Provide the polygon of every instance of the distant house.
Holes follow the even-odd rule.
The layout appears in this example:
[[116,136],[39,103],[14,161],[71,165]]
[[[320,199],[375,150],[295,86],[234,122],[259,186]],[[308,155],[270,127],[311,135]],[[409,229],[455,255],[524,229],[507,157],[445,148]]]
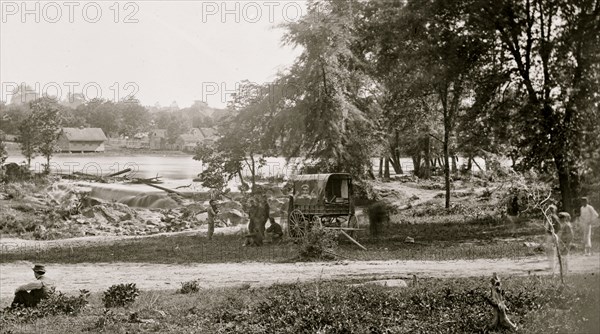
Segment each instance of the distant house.
[[61,152],[105,152],[105,143],[107,138],[101,128],[62,128],[58,141],[58,145]]
[[184,151],[192,152],[197,144],[201,144],[210,145],[214,143],[218,137],[215,130],[210,128],[192,128],[189,132],[181,135],[178,138],[175,145],[177,149]]
[[166,129],[157,129],[150,131],[148,136],[149,140],[149,148],[152,150],[162,150],[166,149],[167,132]]

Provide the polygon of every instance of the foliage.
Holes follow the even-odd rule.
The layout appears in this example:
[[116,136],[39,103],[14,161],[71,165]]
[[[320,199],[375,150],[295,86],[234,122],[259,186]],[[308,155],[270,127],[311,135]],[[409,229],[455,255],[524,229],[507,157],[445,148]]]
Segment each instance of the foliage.
[[33,129],[29,130],[29,133],[33,133],[33,141],[36,151],[46,158],[45,172],[48,173],[50,169],[50,157],[54,154],[58,147],[58,138],[60,134],[61,124],[60,111],[60,107],[55,101],[47,99],[39,99],[34,101],[30,102],[30,108],[32,112],[30,116],[31,120],[29,124]]
[[105,290],[102,300],[103,303],[106,308],[117,307],[127,307],[131,305],[136,299],[139,295],[139,289],[137,288],[135,283],[130,283],[126,284],[122,284],[114,285],[110,287],[106,292]]
[[[2,167],[8,156],[6,149],[6,146],[4,142],[5,139],[4,134],[4,133],[1,129],[0,132],[0,167]],[[1,177],[0,179],[1,181]]]
[[[339,333],[399,333],[406,332],[439,333],[469,333],[483,331],[491,320],[491,310],[484,298],[489,295],[489,280],[478,278],[458,278],[449,280],[433,279],[420,279],[418,285],[400,289],[395,289],[372,285],[354,286],[338,282],[279,285],[268,288],[258,301],[238,308],[225,303],[210,308],[210,313],[199,316],[217,320],[214,325],[206,325],[214,331],[254,333],[299,333],[310,332]],[[551,278],[533,277],[511,277],[505,281],[505,296],[510,315],[528,334],[553,327],[555,332],[579,332],[591,329],[594,325],[576,321],[583,316],[591,316],[590,308],[580,304],[584,300],[594,304],[600,299],[598,287],[584,279],[590,279],[597,283],[597,278],[589,275],[577,281],[577,286],[570,289],[560,289]],[[560,316],[552,324],[542,321],[552,313]],[[566,312],[553,313],[553,309],[559,307]]]
[[337,240],[338,236],[336,232],[332,230],[327,230],[321,227],[315,225],[305,231],[303,235],[297,240],[297,248],[299,259],[303,261],[330,260],[335,258],[335,254],[334,252],[338,245]]
[[277,112],[274,119],[274,133],[280,136],[282,154],[288,158],[302,156],[313,162],[320,172],[349,172],[357,179],[370,175],[370,159],[375,140],[372,115],[376,113],[373,103],[366,93],[366,88],[369,84],[362,62],[352,50],[358,42],[354,33],[354,23],[357,13],[354,9],[358,1],[309,1],[307,5],[307,14],[299,20],[285,25],[286,33],[283,40],[285,44],[302,47],[302,53],[288,72],[282,75],[273,85],[279,90],[268,97],[276,107]]
[[199,282],[198,280],[194,280],[192,281],[182,282],[181,284],[181,288],[177,290],[177,293],[183,294],[187,294],[196,293],[200,291],[200,287]]
[[[474,2],[469,23],[476,29],[494,34],[495,47],[489,49],[492,55],[483,80],[493,83],[488,89],[478,92],[476,98],[481,105],[489,105],[493,108],[479,108],[484,114],[506,101],[513,104],[509,124],[519,155],[523,156],[518,165],[524,169],[535,168],[542,172],[556,175],[559,182],[564,210],[571,212],[576,206],[574,202],[577,196],[580,176],[586,172],[586,165],[593,153],[598,153],[599,133],[598,102],[600,98],[592,88],[600,85],[600,57],[597,51],[600,44],[600,38],[596,32],[600,24],[600,3],[593,0],[573,2],[535,1],[496,1],[483,0]],[[496,73],[506,73],[499,77]]]
[[2,318],[7,318],[0,322],[1,325],[4,320],[6,323],[13,322],[27,322],[34,321],[35,319],[59,315],[63,315],[76,316],[80,314],[89,303],[88,298],[90,294],[88,290],[80,290],[79,295],[77,296],[69,296],[59,291],[52,291],[46,299],[41,300],[37,306],[32,308],[23,308],[9,309],[5,310]]
[[[255,190],[259,169],[267,163],[262,155],[272,153],[274,144],[269,130],[271,117],[269,109],[264,106],[264,101],[261,92],[268,88],[245,81],[242,85],[239,92],[234,95],[230,105],[233,110],[232,114],[221,122],[219,129],[220,137],[214,145],[208,146],[200,144],[196,147],[194,159],[202,161],[205,167],[200,175],[203,185],[215,189],[222,189],[226,182],[237,176],[243,187]],[[247,186],[244,176],[246,170],[249,171],[251,185]]]

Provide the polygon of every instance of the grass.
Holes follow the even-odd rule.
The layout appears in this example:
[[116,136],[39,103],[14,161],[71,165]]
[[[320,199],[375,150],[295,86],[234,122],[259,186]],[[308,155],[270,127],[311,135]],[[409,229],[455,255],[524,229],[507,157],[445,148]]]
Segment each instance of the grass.
[[[533,223],[526,223],[513,230],[510,226],[499,223],[492,224],[478,222],[464,223],[460,215],[446,217],[443,222],[426,222],[426,217],[414,217],[412,221],[387,225],[382,238],[371,238],[364,234],[357,238],[369,251],[364,251],[342,238],[337,253],[344,258],[359,260],[437,260],[517,258],[535,255],[535,251],[524,246],[522,241],[502,239],[512,237],[518,237],[529,240],[543,237],[543,231]],[[176,263],[207,263],[256,261],[257,262],[282,262],[294,260],[297,254],[296,245],[290,242],[277,244],[266,244],[261,247],[242,247],[243,239],[237,235],[217,235],[211,242],[202,236],[179,235],[138,238],[119,241],[109,244],[99,244],[87,246],[59,247],[44,250],[34,247],[20,247],[15,251],[8,252],[4,249],[0,255],[0,262],[4,263],[22,260],[49,263],[119,262]],[[416,243],[404,243],[406,236],[414,238]]]
[[[207,289],[195,294],[180,294],[170,291],[142,291],[135,303],[129,308],[103,309],[100,294],[91,295],[89,306],[76,316],[59,315],[28,321],[8,316],[0,318],[2,333],[129,333],[379,333],[465,333],[482,332],[491,321],[491,308],[485,301],[484,296],[489,296],[489,277],[452,279],[421,279],[417,285],[410,283],[408,288],[392,288],[368,285],[354,286],[358,281],[339,281],[289,284],[256,289]],[[600,321],[596,314],[600,300],[600,280],[597,274],[568,276],[565,288],[560,286],[557,279],[536,276],[520,277],[502,277],[509,317],[518,325],[520,333],[595,333],[600,329]]]

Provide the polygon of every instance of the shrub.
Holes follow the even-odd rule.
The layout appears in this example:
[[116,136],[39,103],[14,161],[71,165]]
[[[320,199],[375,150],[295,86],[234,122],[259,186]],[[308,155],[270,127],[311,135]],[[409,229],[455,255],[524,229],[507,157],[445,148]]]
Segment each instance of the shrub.
[[177,292],[177,293],[186,294],[196,293],[200,291],[199,281],[198,280],[194,280],[192,281],[183,282],[181,283],[181,287]]
[[102,300],[106,308],[117,307],[125,307],[129,306],[134,303],[140,292],[135,283],[130,283],[126,284],[112,285],[106,292],[105,290]]
[[336,232],[332,230],[327,230],[318,226],[314,226],[310,229],[306,230],[304,235],[298,239],[298,254],[300,259],[304,261],[321,260],[329,260],[335,257],[334,249],[337,248],[337,242],[338,236]]
[[66,315],[78,315],[85,307],[88,303],[89,291],[85,290],[80,290],[80,294],[77,296],[68,296],[60,292],[52,291],[48,297],[48,298],[42,300],[36,307],[30,308],[17,308],[6,311],[2,316],[6,322],[6,323],[24,321],[31,321],[38,318],[63,314]]

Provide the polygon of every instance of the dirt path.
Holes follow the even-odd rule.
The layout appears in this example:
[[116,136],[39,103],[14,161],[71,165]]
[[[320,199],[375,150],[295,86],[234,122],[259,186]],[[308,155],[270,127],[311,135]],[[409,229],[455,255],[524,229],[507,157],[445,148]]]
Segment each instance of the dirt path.
[[[283,264],[261,263],[242,263],[171,265],[138,263],[58,264],[47,265],[48,276],[56,281],[58,289],[64,292],[75,292],[80,289],[85,289],[95,292],[103,291],[113,284],[134,282],[142,290],[167,290],[179,288],[181,282],[199,279],[203,287],[230,287],[245,284],[252,286],[267,286],[275,283],[350,278],[380,279],[409,278],[414,274],[420,277],[456,277],[487,276],[494,272],[504,275],[548,274],[546,257],[520,259],[440,261],[367,261],[324,263],[297,263]],[[0,306],[7,306],[16,286],[33,278],[31,270],[32,264],[27,262],[0,264]],[[570,270],[574,273],[600,272],[600,255],[591,257],[573,256],[570,261]]]

